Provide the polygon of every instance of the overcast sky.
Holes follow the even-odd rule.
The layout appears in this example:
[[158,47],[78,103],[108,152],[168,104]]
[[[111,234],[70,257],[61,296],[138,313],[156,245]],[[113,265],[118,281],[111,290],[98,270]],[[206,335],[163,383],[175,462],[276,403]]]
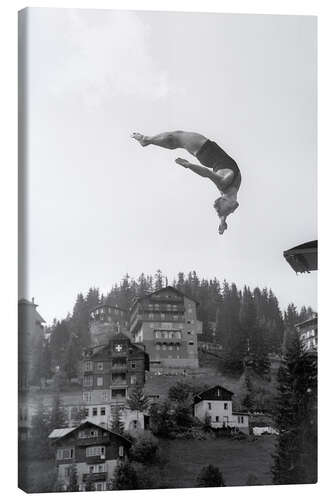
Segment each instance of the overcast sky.
[[[235,282],[240,287],[246,285],[272,288],[284,309],[289,302],[317,307],[317,273],[296,276],[282,256],[284,250],[317,237],[316,132],[316,21],[314,17],[167,13],[90,10],[28,9],[28,41],[29,71],[28,76],[28,204],[29,232],[27,297],[34,296],[43,317],[49,322],[53,317],[62,318],[72,309],[77,293],[95,285],[105,292],[127,272],[135,278],[142,272],[153,274],[159,268],[171,279],[181,270],[185,272],[195,269],[200,276]],[[175,129],[196,131],[219,143],[238,162],[243,179],[239,195],[240,208],[228,219],[229,228],[221,237],[217,230],[219,222],[212,204],[219,195],[214,184],[173,163],[176,156],[191,157],[179,150],[170,151],[152,147],[143,148],[129,137],[132,130],[152,134]]]

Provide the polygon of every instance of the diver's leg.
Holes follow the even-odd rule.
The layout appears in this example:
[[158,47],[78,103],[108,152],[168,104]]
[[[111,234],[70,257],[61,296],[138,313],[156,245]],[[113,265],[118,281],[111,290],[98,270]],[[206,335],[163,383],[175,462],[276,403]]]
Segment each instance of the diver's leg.
[[193,132],[188,132],[177,130],[179,131],[167,132],[162,133],[154,136],[146,136],[142,134],[138,133],[133,133],[132,137],[138,141],[142,146],[153,145],[169,149],[183,148],[191,154],[195,156],[202,146],[207,140],[206,136]]

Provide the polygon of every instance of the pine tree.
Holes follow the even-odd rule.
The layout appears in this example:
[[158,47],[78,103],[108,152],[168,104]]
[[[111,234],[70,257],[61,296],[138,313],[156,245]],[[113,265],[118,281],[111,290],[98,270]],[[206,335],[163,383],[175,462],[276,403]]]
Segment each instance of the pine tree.
[[66,427],[68,421],[63,408],[62,403],[62,402],[59,391],[56,391],[53,396],[52,403],[50,419],[50,426],[52,430],[57,428],[61,428]]
[[116,433],[121,434],[123,434],[124,430],[124,424],[122,418],[121,411],[118,405],[114,405],[112,406],[111,407],[111,430]]
[[69,483],[67,489],[68,492],[78,492],[79,490],[79,488],[78,479],[76,466],[74,464],[70,467],[69,476]]
[[317,365],[316,356],[303,353],[299,338],[295,330],[289,328],[286,340],[285,354],[278,373],[278,396],[274,413],[275,423],[279,433],[276,453],[274,457],[273,476],[275,484],[295,484],[316,482],[317,468],[316,452],[317,446]]
[[251,379],[248,373],[246,373],[245,378],[245,384],[246,394],[242,402],[242,406],[248,411],[251,412],[253,411],[255,407],[253,390],[253,386],[251,380]]
[[149,397],[145,395],[144,391],[139,385],[135,386],[132,392],[127,400],[128,405],[131,410],[143,412],[147,410],[149,405]]

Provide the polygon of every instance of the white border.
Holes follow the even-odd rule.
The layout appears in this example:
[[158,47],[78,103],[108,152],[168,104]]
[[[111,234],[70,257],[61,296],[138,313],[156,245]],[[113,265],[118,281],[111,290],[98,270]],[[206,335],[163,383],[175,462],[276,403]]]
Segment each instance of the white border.
[[[157,493],[160,498],[171,496],[176,499],[202,498],[205,494],[217,499],[222,495],[228,498],[265,498],[269,495],[273,499],[286,495],[301,495],[304,500],[325,494],[331,484],[331,456],[332,414],[330,410],[332,398],[330,361],[333,353],[330,311],[331,303],[330,286],[332,273],[332,253],[331,186],[333,165],[332,158],[332,96],[333,88],[331,55],[333,23],[332,9],[326,0],[301,1],[291,0],[250,1],[174,0],[138,0],[52,1],[29,1],[29,7],[109,8],[147,10],[161,10],[271,14],[318,15],[319,19],[319,177],[320,196],[319,209],[320,266],[322,270],[319,279],[320,347],[320,467],[319,484],[314,486],[293,486],[237,488],[226,488],[221,492],[215,489],[142,491],[114,493],[104,493],[130,499],[153,498]],[[17,217],[16,172],[17,155],[16,150],[16,115],[17,75],[16,71],[17,35],[17,11],[27,5],[23,2],[14,0],[1,7],[0,23],[1,49],[1,107],[1,183],[2,191],[0,196],[2,229],[1,234],[1,319],[1,370],[2,401],[1,422],[2,497],[20,497],[25,494],[16,488],[16,349],[17,251],[16,221]],[[72,494],[66,494],[65,499],[72,498]],[[38,498],[48,498],[39,493]]]

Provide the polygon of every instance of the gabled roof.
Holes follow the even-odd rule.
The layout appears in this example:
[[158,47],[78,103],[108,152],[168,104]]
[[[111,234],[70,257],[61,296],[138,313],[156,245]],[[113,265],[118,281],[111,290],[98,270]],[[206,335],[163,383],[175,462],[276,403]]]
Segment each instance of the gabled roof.
[[86,420],[79,425],[79,426],[72,428],[54,429],[48,437],[56,442],[61,439],[68,436],[75,431],[83,429],[89,427],[93,427],[109,433],[109,435],[114,435],[122,439],[128,443],[128,444],[132,444],[130,440],[119,434],[113,431],[106,429],[106,428],[89,421],[90,420]]
[[297,246],[283,252],[283,254],[286,260],[296,273],[303,273],[312,271],[318,269],[318,240],[314,240]]
[[75,430],[75,427],[71,427],[67,428],[63,428],[55,429],[49,434],[48,438],[53,439],[61,438],[62,437],[68,434],[74,430]]
[[218,384],[218,385],[213,386],[195,395],[194,400],[194,402],[195,404],[201,401],[205,400],[206,396],[209,400],[210,399],[209,396],[214,390],[219,388],[220,389],[231,396],[231,398],[234,393],[233,392]]
[[166,290],[170,290],[176,293],[181,296],[186,297],[193,301],[198,305],[200,305],[198,301],[192,297],[182,292],[176,288],[172,286],[169,285],[167,286],[150,293],[143,295],[145,296],[135,298],[133,303],[131,307],[133,307],[135,303],[140,301],[148,297],[150,297],[156,294]]
[[120,307],[117,305],[115,305],[107,303],[103,303],[95,307],[90,310],[90,313],[98,309],[105,307],[109,307],[113,309],[122,310],[120,311],[128,312],[128,310]]

